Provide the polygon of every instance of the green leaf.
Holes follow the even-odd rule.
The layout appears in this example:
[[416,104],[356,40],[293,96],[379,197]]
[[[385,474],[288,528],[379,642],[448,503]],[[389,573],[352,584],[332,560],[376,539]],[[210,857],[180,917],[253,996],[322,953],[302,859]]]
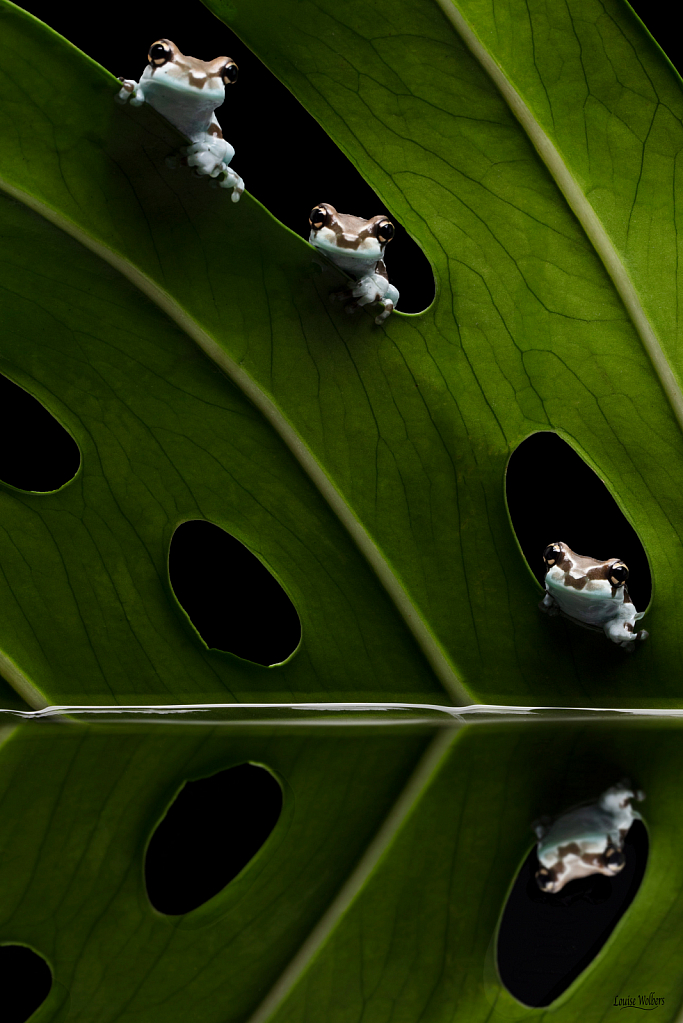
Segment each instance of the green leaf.
[[[455,458],[476,462],[475,487],[458,472],[440,545],[455,573],[473,611],[473,633],[466,637],[462,613],[451,635],[452,657],[476,692],[491,700],[510,699],[495,668],[509,629],[516,642],[505,654],[507,674],[532,699],[576,700],[580,691],[593,704],[633,699],[676,700],[676,668],[665,677],[664,663],[678,665],[681,609],[676,597],[680,544],[681,401],[677,328],[676,155],[683,140],[680,79],[626,3],[577,0],[557,10],[524,3],[450,3],[380,5],[284,2],[274,11],[262,0],[228,14],[219,0],[209,2],[317,117],[424,248],[436,271],[437,301],[427,315],[401,324],[413,337],[389,329],[416,361],[423,342],[442,371],[452,396],[447,420]],[[523,437],[538,429],[555,429],[598,471],[644,542],[653,571],[654,597],[648,621],[653,641],[634,663],[614,662],[600,644],[572,634],[572,669],[580,688],[569,694],[565,637],[534,629],[518,566],[507,559],[508,532],[500,521],[504,457]],[[475,668],[465,651],[493,636]],[[462,496],[473,512],[452,532]],[[550,681],[533,654],[559,670]],[[534,631],[533,652],[520,645]],[[548,471],[548,487],[563,487]],[[486,676],[484,691],[474,680]]]
[[[677,260],[652,256],[649,238],[674,240],[673,159],[682,104],[679,80],[625,4],[577,0],[555,16],[506,5],[511,34],[475,4],[330,5],[256,0],[242,10],[213,4],[323,124],[424,248],[434,267],[438,298],[419,316],[394,315],[381,330],[328,304],[329,283],[311,277],[311,250],[247,195],[239,205],[163,161],[183,141],[154,111],[119,108],[114,77],[9,2],[2,5],[0,186],[5,190],[2,370],[41,399],[74,435],[84,456],[80,475],[54,495],[30,495],[2,486],[1,645],[5,675],[30,702],[345,698],[612,705],[677,704],[682,622],[675,589],[679,573],[682,466],[674,336]],[[538,615],[539,590],[517,546],[504,501],[504,471],[510,452],[530,431],[556,429],[600,473],[643,539],[654,572],[654,600],[646,622],[652,638],[629,659],[599,637]],[[219,523],[259,555],[292,596],[303,623],[302,647],[283,665],[264,669],[205,648],[177,607],[168,584],[165,558],[175,525],[195,516]]]
[[[328,304],[329,281],[311,274],[311,251],[247,194],[238,206],[163,161],[183,140],[152,111],[118,108],[113,77],[13,5],[3,3],[0,37],[0,173],[3,255],[0,368],[42,401],[78,440],[84,462],[76,479],[54,494],[30,494],[2,485],[0,497],[0,645],[3,674],[28,701],[153,702],[320,699],[645,705],[678,703],[681,456],[676,324],[675,163],[682,110],[679,80],[625,4],[507,5],[446,4],[251,2],[243,7],[214,5],[314,113],[425,249],[435,269],[437,301],[421,316],[394,315],[381,330]],[[36,1020],[317,1022],[541,1019],[502,990],[495,971],[495,933],[506,896],[531,843],[530,820],[589,797],[627,772],[644,788],[651,855],[641,891],[598,957],[551,1011],[559,1022],[604,1020],[617,996],[652,991],[666,999],[657,1019],[674,1020],[681,1003],[681,886],[678,782],[682,749],[677,721],[569,721],[552,717],[446,729],[427,726],[314,728],[199,726],[30,722],[10,733],[0,749],[0,942],[25,942],[47,957],[56,981]],[[511,449],[538,428],[557,430],[604,478],[646,544],[656,582],[647,643],[627,659],[601,637],[537,616],[538,589],[518,549],[504,503],[504,472]],[[284,785],[284,812],[271,837],[243,874],[207,905],[183,918],[165,919],[150,908],[141,878],[145,844],[182,782],[248,760],[266,764]],[[266,669],[205,648],[173,598],[166,569],[173,528],[188,518],[208,518],[253,549],[291,594],[303,622],[303,645],[287,663]]]
[[[650,839],[650,857],[641,889],[598,956],[552,1008],[553,1021],[597,1023],[613,1011],[614,997],[653,992],[664,1000],[656,1019],[674,1020],[683,996],[679,963],[683,947],[683,880],[679,779],[683,766],[680,721],[661,719],[601,720],[599,715],[577,715],[575,721],[554,717],[457,726],[349,720],[337,727],[318,721],[308,728],[284,720],[247,726],[209,716],[202,722],[26,722],[0,748],[0,794],[4,822],[0,838],[0,942],[25,942],[46,957],[54,973],[53,989],[34,1021],[165,1021],[334,1023],[435,1020],[471,1021],[550,1018],[546,1009],[527,1010],[502,989],[495,973],[495,932],[511,885],[532,844],[531,820],[591,796],[615,780],[615,772],[629,770],[647,792],[643,812]],[[204,906],[182,917],[163,917],[150,906],[143,883],[143,852],[157,822],[186,778],[201,777],[246,760],[263,764],[279,778],[284,794],[283,814],[265,845],[240,875]]]

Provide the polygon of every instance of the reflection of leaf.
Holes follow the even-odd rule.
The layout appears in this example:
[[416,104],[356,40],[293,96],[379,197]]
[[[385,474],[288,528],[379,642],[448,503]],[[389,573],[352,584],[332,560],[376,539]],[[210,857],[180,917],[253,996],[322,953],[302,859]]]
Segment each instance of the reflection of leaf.
[[[560,721],[556,720],[478,724],[431,736],[428,727],[266,727],[101,725],[27,723],[0,750],[3,821],[0,862],[0,941],[27,942],[48,958],[57,982],[39,1020],[59,1019],[58,1006],[68,1001],[68,1020],[263,1021],[267,1018],[294,1023],[342,1023],[399,1019],[476,1021],[541,1017],[544,1010],[525,1011],[499,988],[494,971],[495,929],[509,888],[532,843],[531,820],[591,796],[628,770],[648,794],[643,810],[651,841],[650,861],[639,894],[599,956],[552,1014],[560,1023],[604,1019],[615,997],[653,991],[666,999],[657,1019],[672,1020],[683,995],[679,963],[683,931],[680,802],[678,795],[683,749],[678,722]],[[162,918],[148,904],[142,878],[143,849],[157,821],[182,782],[249,759],[273,769],[284,786],[284,811],[269,840],[245,871],[204,907],[182,918]]]
[[[222,192],[163,165],[180,138],[151,110],[118,109],[113,78],[9,3],[3,7],[0,180],[17,205],[6,204],[2,369],[41,398],[77,437],[84,459],[80,477],[53,497],[33,497],[3,488],[2,545],[5,673],[32,699],[160,699],[328,696],[436,699],[608,704],[676,701],[681,632],[675,595],[682,467],[676,381],[660,366],[668,397],[650,363],[655,338],[675,371],[672,156],[681,97],[676,76],[623,4],[605,8],[580,0],[547,23],[509,6],[512,29],[493,28],[485,5],[376,7],[349,4],[332,17],[325,5],[257,3],[235,12],[234,25],[324,124],[425,248],[435,268],[439,293],[433,308],[417,317],[392,317],[383,330],[343,315],[310,276],[310,250],[248,197],[235,208]],[[626,659],[601,637],[539,618],[537,589],[515,543],[503,500],[503,475],[509,452],[529,431],[553,428],[573,442],[606,479],[646,544],[656,583],[648,644]],[[263,669],[205,650],[183,620],[168,591],[165,563],[172,528],[185,518],[205,516],[227,528],[259,554],[291,594],[303,621],[303,646],[283,668]],[[377,26],[391,23],[401,31],[386,36]],[[548,487],[563,487],[547,466]],[[626,88],[614,67],[639,85]],[[548,160],[539,161],[527,131]]]

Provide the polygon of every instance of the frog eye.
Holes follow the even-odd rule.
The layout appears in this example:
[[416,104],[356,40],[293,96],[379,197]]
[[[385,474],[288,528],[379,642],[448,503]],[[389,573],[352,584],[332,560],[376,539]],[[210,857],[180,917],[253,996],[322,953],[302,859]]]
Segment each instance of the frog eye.
[[541,867],[535,874],[536,881],[541,891],[546,891],[551,890],[554,884],[554,876],[547,868]]
[[390,221],[381,221],[377,226],[377,236],[381,243],[386,243],[391,240],[394,236],[395,231],[394,226]]
[[622,584],[629,578],[629,571],[626,565],[622,562],[615,562],[610,568],[610,581],[615,587]]
[[548,567],[553,567],[563,554],[561,546],[556,543],[548,546],[543,553],[543,560]]
[[314,229],[319,229],[325,225],[329,216],[329,211],[322,206],[316,206],[311,212],[309,216],[309,222]]
[[237,80],[238,76],[238,66],[232,61],[225,65],[221,70],[221,77],[224,85],[234,84]]
[[624,852],[613,847],[609,846],[606,851],[604,858],[605,866],[609,868],[613,873],[617,873],[623,869],[626,861],[626,857]]
[[160,40],[151,45],[148,52],[148,62],[156,67],[160,67],[173,59],[173,52],[165,40]]

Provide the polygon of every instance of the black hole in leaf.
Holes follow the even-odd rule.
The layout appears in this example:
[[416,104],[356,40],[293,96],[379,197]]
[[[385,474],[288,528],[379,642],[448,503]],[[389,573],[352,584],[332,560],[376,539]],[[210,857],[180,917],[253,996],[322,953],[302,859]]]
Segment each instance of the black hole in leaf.
[[50,969],[44,959],[30,948],[20,945],[1,945],[0,950],[0,994],[1,1004],[0,1017],[3,1023],[25,1023],[45,1000],[52,986],[52,975]]
[[0,480],[15,487],[28,491],[48,492],[58,489],[74,477],[80,465],[80,451],[72,437],[45,407],[35,397],[0,373],[0,431],[4,439],[0,449]]
[[[395,239],[387,246],[386,259],[390,280],[400,291],[399,311],[418,313],[432,303],[435,291],[433,272],[424,253],[401,226],[355,167],[315,119],[245,44],[197,0],[186,0],[182,6],[166,5],[163,14],[163,35],[176,43],[184,54],[208,61],[221,54],[233,57],[239,68],[239,81],[228,88],[225,103],[216,114],[236,154],[230,165],[243,177],[247,190],[287,227],[307,239],[309,233],[308,214],[317,202],[330,202],[340,212],[368,218],[386,212],[397,228]],[[40,0],[27,0],[27,8],[116,75],[137,80],[145,67],[148,45],[159,37],[159,9],[152,5],[136,7],[135,33],[128,32],[113,21],[105,34],[68,7]],[[264,111],[267,111],[267,131],[262,130]]]
[[296,649],[301,637],[301,625],[293,604],[278,582],[253,554],[235,538],[214,524],[199,519],[180,524],[173,535],[169,556],[169,576],[177,599],[208,646],[265,665],[274,664],[284,660]]
[[282,807],[282,791],[274,777],[264,768],[249,764],[243,764],[220,772],[210,777],[186,783],[154,832],[147,850],[145,862],[145,880],[150,901],[159,912],[170,915],[184,914],[197,908],[221,891],[250,861],[265,842],[278,820]]
[[523,1004],[532,1007],[546,1006],[559,997],[593,960],[632,901],[642,881],[648,856],[648,836],[642,821],[634,821],[625,841],[626,864],[621,872],[611,879],[596,875],[570,882],[557,894],[541,893],[534,876],[538,866],[535,847],[526,859],[518,875],[504,910],[498,938],[497,959],[501,980],[510,993]]
[[679,74],[683,74],[683,49],[678,30],[678,19],[677,8],[664,0],[633,0],[630,5],[677,69]]
[[568,443],[552,432],[540,432],[529,437],[513,452],[508,465],[506,480],[507,501],[513,526],[524,555],[542,585],[544,576],[542,552],[549,543],[562,540],[577,554],[603,560],[614,557],[621,558],[629,568],[628,591],[637,610],[644,611],[651,599],[651,574],[643,545],[601,480]]

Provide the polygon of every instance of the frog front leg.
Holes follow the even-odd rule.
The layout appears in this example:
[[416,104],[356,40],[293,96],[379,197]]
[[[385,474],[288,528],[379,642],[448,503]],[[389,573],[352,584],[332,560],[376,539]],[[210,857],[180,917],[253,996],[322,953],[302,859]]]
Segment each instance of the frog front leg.
[[238,202],[244,190],[244,183],[242,178],[228,166],[235,154],[235,149],[223,137],[219,124],[214,115],[212,119],[210,129],[188,147],[183,150],[188,166],[193,167],[198,174],[220,179],[219,183],[221,187],[233,189],[231,198],[233,202]]
[[633,644],[637,641],[643,641],[648,638],[649,634],[646,630],[635,631],[634,620],[620,616],[608,620],[603,627],[606,636],[613,642],[630,652],[634,649]]
[[122,87],[117,94],[115,98],[117,102],[124,104],[129,101],[132,107],[138,107],[144,104],[145,100],[144,92],[140,84],[133,80],[127,80],[123,78],[117,79],[122,83]]
[[379,301],[383,308],[382,313],[375,317],[375,323],[379,325],[393,312],[398,302],[399,296],[399,292],[393,285],[389,284],[387,289],[383,297]]
[[382,305],[382,312],[374,318],[377,325],[385,321],[394,309],[399,299],[399,292],[394,286],[390,284],[387,277],[380,272],[375,271],[362,277],[356,282],[334,292],[331,297],[342,299],[351,299],[346,306],[347,313],[351,314],[360,306],[377,303]]
[[560,609],[557,603],[548,591],[546,590],[544,597],[539,604],[539,609],[551,616],[557,615],[560,613]]

